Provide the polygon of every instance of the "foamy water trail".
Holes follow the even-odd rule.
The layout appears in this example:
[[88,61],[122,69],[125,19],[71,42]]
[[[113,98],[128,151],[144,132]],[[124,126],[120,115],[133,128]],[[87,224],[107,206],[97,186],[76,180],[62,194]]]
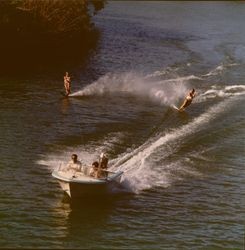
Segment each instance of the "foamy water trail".
[[150,78],[159,77],[163,77],[171,75],[176,75],[178,70],[180,69],[177,67],[168,67],[161,70],[158,70],[150,74],[148,74],[143,78],[147,78],[145,79]]
[[202,77],[206,77],[213,76],[220,74],[227,68],[239,65],[240,64],[234,63],[222,63],[222,64],[218,66],[214,69],[209,72],[209,73],[202,75]]
[[[163,159],[174,153],[177,147],[166,148],[165,145],[179,141],[180,145],[190,135],[202,129],[213,119],[219,114],[226,110],[230,100],[233,99],[228,97],[237,96],[245,94],[245,85],[233,85],[222,87],[215,85],[201,93],[199,92],[193,103],[196,102],[204,102],[208,99],[218,97],[226,98],[222,103],[209,109],[208,111],[196,118],[190,123],[179,128],[166,133],[158,138],[152,138],[144,144],[131,152],[122,154],[116,159],[110,161],[110,165],[113,164],[111,170],[121,170],[125,172],[123,178],[123,185],[133,192],[137,192],[155,185],[167,186],[171,184],[173,176],[168,173],[173,169],[183,172],[187,172],[193,175],[199,173],[185,166],[183,169],[183,162],[176,160],[170,164],[157,166],[152,159],[158,150],[164,147],[164,151],[159,154],[158,158]],[[98,79],[98,80],[79,91],[72,94],[71,96],[84,96],[103,95],[117,93],[131,94],[137,96],[147,97],[156,102],[162,105],[167,105],[171,106],[177,102],[180,98],[182,99],[190,89],[189,80],[203,80],[202,78],[192,75],[162,80],[155,80],[151,79],[152,76],[143,77],[133,73],[125,73],[123,74],[108,74]],[[124,135],[108,135],[100,146],[88,145],[81,148],[69,148],[53,155],[49,155],[44,159],[39,161],[38,164],[47,165],[52,170],[60,165],[65,163],[69,160],[72,153],[78,153],[82,160],[86,165],[91,165],[91,162],[97,159],[101,151],[107,151],[112,148],[116,140],[120,140]],[[216,72],[224,70],[222,65],[213,70]],[[206,76],[214,74],[210,71]],[[154,75],[162,75],[158,73]]]
[[[230,103],[235,97],[226,99],[218,105],[212,107],[198,117],[194,119],[189,123],[171,131],[166,132],[159,137],[151,138],[141,146],[131,152],[127,152],[110,161],[110,170],[115,171],[121,170],[125,172],[122,179],[122,184],[128,191],[136,193],[140,192],[142,190],[150,188],[157,185],[164,187],[171,185],[172,181],[181,178],[182,174],[195,175],[201,175],[196,170],[191,168],[187,165],[183,164],[183,160],[176,160],[166,164],[156,164],[155,161],[162,161],[172,154],[187,140],[189,136],[205,128],[209,123],[220,115],[231,106]],[[90,165],[93,161],[98,159],[99,154],[103,151],[106,152],[114,147],[115,144],[124,139],[124,133],[111,133],[104,138],[97,146],[93,145],[87,145],[80,147],[72,147],[63,149],[59,152],[45,156],[37,162],[39,164],[48,166],[51,171],[60,166],[60,165],[64,166],[69,160],[72,153],[77,153],[79,157],[85,165]],[[228,86],[227,89],[232,90],[237,89],[239,86]]]
[[108,74],[98,79],[98,80],[82,89],[70,95],[74,97],[84,96],[101,95],[117,93],[122,93],[145,97],[149,98],[153,101],[158,103],[162,105],[168,105],[170,106],[177,102],[180,98],[184,97],[190,88],[188,85],[189,81],[195,79],[202,79],[193,75],[183,77],[179,77],[171,79],[164,80],[160,80],[155,81],[145,77],[142,77],[134,73],[125,73],[123,74]]
[[198,95],[195,99],[195,102],[198,103],[206,101],[207,99],[211,99],[219,97],[221,98],[225,98],[233,96],[236,96],[245,95],[245,85],[232,85],[224,87],[220,87],[215,85],[216,86],[212,86],[211,89],[208,90],[203,93],[199,94]]
[[[166,168],[173,168],[177,169],[183,167],[177,162],[172,162],[171,165],[163,166],[155,166],[152,161],[151,156],[161,147],[165,147],[158,156],[163,159],[172,154],[176,151],[176,145],[169,149],[164,145],[169,145],[170,142],[178,141],[179,144],[183,143],[190,135],[197,132],[205,127],[209,123],[219,115],[221,115],[230,105],[231,99],[228,99],[217,105],[212,107],[204,113],[195,119],[191,122],[162,136],[154,141],[148,141],[143,145],[131,152],[119,157],[119,159],[115,160],[112,169],[116,170],[120,170],[124,171],[123,179],[123,183],[132,191],[136,193],[143,189],[145,189],[153,186],[157,183],[161,183],[167,186],[171,183],[171,178],[169,178],[167,173],[165,172]],[[186,171],[197,172],[193,170],[183,168],[182,172]]]

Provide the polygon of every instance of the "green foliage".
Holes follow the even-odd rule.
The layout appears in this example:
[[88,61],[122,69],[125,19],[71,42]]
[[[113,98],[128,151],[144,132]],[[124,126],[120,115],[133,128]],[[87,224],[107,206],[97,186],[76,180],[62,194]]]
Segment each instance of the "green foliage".
[[86,57],[91,49],[95,48],[98,40],[99,34],[92,21],[92,16],[104,7],[105,1],[101,0],[94,1],[92,0],[0,0],[0,32],[5,36],[1,41],[0,46],[2,53],[2,63],[0,63],[0,68],[12,71],[15,63],[17,69],[21,67],[27,68],[36,67],[35,63],[38,63],[40,67],[47,66],[47,64],[56,65],[61,62],[69,61],[69,63],[81,60]]
[[47,34],[67,36],[77,36],[80,34],[89,33],[93,31],[94,27],[91,21],[91,12],[89,7],[94,9],[94,14],[104,7],[104,1],[73,0],[72,0],[0,0],[0,28],[13,32],[24,33],[31,33]]

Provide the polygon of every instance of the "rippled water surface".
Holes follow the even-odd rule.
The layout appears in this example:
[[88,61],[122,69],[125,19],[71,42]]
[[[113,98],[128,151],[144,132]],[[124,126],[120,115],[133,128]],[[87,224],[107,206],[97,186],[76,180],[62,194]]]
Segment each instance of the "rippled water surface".
[[[58,71],[22,77],[0,77],[0,153],[0,246],[4,248],[34,248],[151,249],[244,249],[244,244],[245,144],[244,102],[245,88],[245,32],[243,28],[245,17],[245,4],[238,2],[115,2],[111,1],[93,20],[102,33],[98,47],[84,66],[69,69],[72,76],[72,96],[65,100],[59,95],[63,85],[62,78],[64,72]],[[86,165],[97,159],[101,151],[106,151],[110,159],[109,164],[111,169],[124,171],[120,188],[110,196],[71,201],[62,191],[51,175],[52,170],[68,161],[71,153],[76,153]],[[194,87],[198,93],[191,106],[181,114],[174,109],[172,105],[180,105],[186,93]]]

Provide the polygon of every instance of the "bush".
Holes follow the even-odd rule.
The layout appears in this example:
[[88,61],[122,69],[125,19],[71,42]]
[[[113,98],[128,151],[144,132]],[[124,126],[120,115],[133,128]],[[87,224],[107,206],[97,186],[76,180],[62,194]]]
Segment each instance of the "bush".
[[39,54],[45,58],[49,58],[69,50],[69,54],[71,54],[71,49],[76,50],[76,55],[78,49],[83,54],[96,45],[99,33],[95,28],[91,18],[95,14],[104,7],[105,1],[73,0],[0,0],[0,32],[4,35],[4,39],[1,40],[2,50],[6,52],[7,59],[16,58],[24,54],[26,56],[35,54],[36,58]]

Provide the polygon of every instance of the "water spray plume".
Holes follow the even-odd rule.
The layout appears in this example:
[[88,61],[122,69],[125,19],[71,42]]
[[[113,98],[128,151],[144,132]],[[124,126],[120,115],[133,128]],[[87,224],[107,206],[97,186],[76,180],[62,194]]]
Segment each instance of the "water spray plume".
[[103,76],[93,83],[87,86],[81,90],[74,93],[70,96],[77,96],[75,97],[84,96],[101,95],[121,93],[144,97],[149,99],[162,105],[166,105],[170,106],[178,101],[179,98],[183,98],[188,91],[189,87],[187,86],[189,80],[195,78],[194,76],[182,77],[174,79],[162,80],[161,81],[139,76],[134,73],[110,74],[110,73]]

